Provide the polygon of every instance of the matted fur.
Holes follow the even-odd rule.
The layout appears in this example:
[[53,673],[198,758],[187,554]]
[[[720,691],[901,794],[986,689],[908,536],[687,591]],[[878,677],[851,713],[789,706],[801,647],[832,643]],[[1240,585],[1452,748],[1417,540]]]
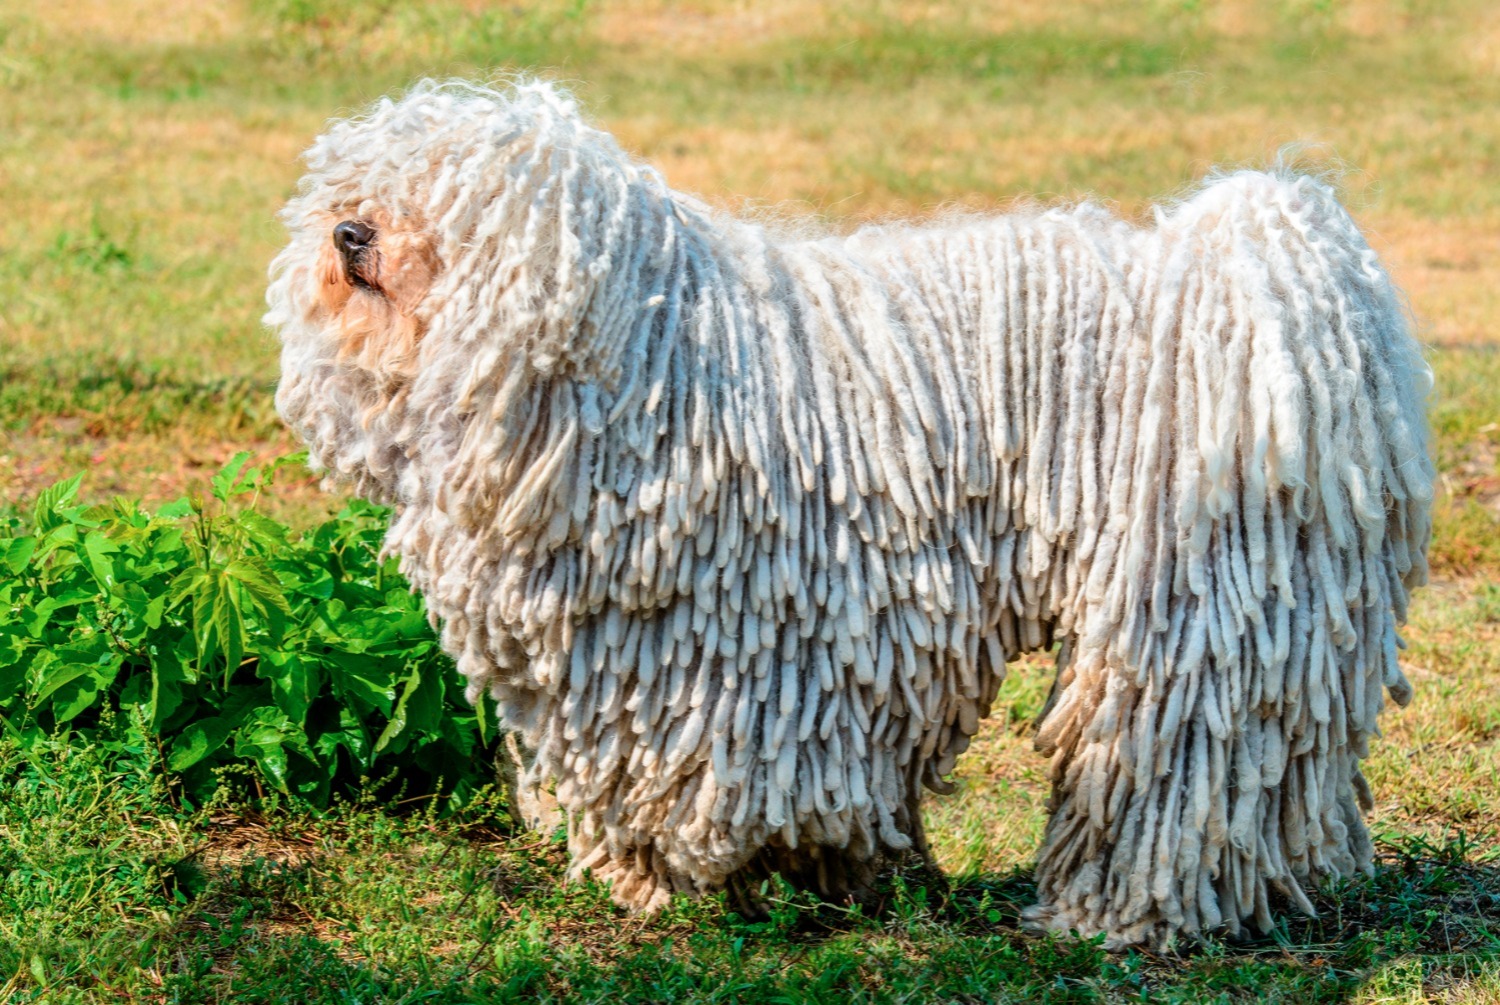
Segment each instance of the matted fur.
[[[1385,271],[1326,185],[1306,177],[1246,172],[1218,178],[1139,229],[1093,205],[794,241],[705,208],[626,155],[555,87],[527,82],[505,90],[431,83],[330,128],[307,153],[307,177],[284,213],[292,241],[273,266],[267,319],[285,342],[278,407],[328,473],[397,508],[387,543],[428,603],[472,691],[489,690],[568,812],[572,871],[609,879],[621,904],[653,910],[675,890],[710,891],[773,868],[828,893],[859,887],[883,854],[922,846],[920,790],[939,790],[993,702],[1008,657],[1061,641],[1058,680],[1037,734],[1055,783],[1032,923],[1108,935],[1114,945],[1269,923],[1274,892],[1311,911],[1304,889],[1324,878],[1371,868],[1360,766],[1385,696],[1410,697],[1396,657],[1409,587],[1424,580],[1431,476],[1423,408],[1429,378]],[[354,217],[377,227],[378,271],[407,275],[405,240],[428,256],[416,290],[356,289],[326,263],[333,223]]]

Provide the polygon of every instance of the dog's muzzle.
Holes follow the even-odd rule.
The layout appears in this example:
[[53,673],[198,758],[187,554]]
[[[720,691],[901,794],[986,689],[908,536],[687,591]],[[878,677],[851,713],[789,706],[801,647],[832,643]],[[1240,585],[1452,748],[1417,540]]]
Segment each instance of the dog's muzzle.
[[354,285],[368,288],[370,284],[360,271],[361,266],[365,264],[368,252],[374,243],[376,235],[375,231],[367,225],[358,221],[345,221],[340,223],[333,229],[332,240],[343,261],[346,278]]

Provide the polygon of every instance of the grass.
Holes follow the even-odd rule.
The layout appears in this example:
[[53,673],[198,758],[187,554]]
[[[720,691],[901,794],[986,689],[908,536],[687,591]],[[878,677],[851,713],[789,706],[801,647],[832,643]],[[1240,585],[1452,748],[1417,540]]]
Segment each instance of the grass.
[[[883,910],[859,916],[787,898],[768,926],[742,925],[715,902],[679,905],[657,923],[620,917],[596,889],[561,886],[558,845],[504,835],[483,803],[458,821],[355,803],[322,816],[272,801],[178,812],[142,751],[60,748],[30,760],[0,745],[0,1002],[751,1001],[1500,1001],[1500,500],[1500,173],[1500,16],[1483,0],[1171,0],[994,4],[708,0],[488,5],[470,1],[247,0],[217,3],[55,0],[0,11],[0,509],[23,505],[52,480],[88,468],[87,493],[169,499],[198,486],[240,448],[267,455],[291,448],[270,407],[277,348],[259,326],[265,266],[281,240],[274,213],[296,183],[296,157],[328,116],[351,110],[418,77],[537,65],[574,82],[598,118],[681,187],[725,206],[820,219],[835,230],[882,217],[1093,196],[1135,215],[1218,165],[1267,164],[1286,144],[1302,144],[1302,162],[1332,175],[1408,295],[1437,380],[1432,419],[1440,471],[1433,586],[1416,599],[1405,662],[1418,696],[1410,709],[1388,713],[1368,764],[1383,858],[1377,877],[1324,893],[1320,920],[1291,920],[1270,938],[1163,959],[1022,934],[1015,925],[1046,804],[1045,768],[1030,750],[1029,723],[1051,680],[1046,660],[1023,661],[1008,679],[997,715],[959,766],[960,793],[930,803],[929,820],[950,885],[910,870],[890,878]],[[276,515],[302,521],[338,507],[312,483],[287,483]]]
[[1426,987],[1453,1001],[1486,1001],[1500,991],[1494,911],[1500,904],[1500,863],[1458,839],[1394,838],[1383,846],[1381,872],[1323,895],[1320,921],[1293,921],[1257,944],[1212,947],[1184,959],[1106,953],[1094,942],[1021,935],[1015,921],[1034,890],[1019,872],[963,871],[945,885],[920,872],[898,871],[886,880],[881,903],[867,912],[820,905],[781,890],[768,922],[745,924],[715,901],[676,904],[656,921],[622,918],[599,887],[561,884],[564,853],[559,841],[517,839],[489,826],[484,805],[469,820],[393,814],[358,802],[315,816],[267,803],[254,811],[216,804],[188,817],[175,810],[147,756],[131,750],[59,747],[22,760],[14,747],[0,746],[0,770],[12,795],[0,808],[0,975],[7,1000],[63,1002],[540,1002],[585,1001],[850,1002],[1339,1001],[1406,1001]]

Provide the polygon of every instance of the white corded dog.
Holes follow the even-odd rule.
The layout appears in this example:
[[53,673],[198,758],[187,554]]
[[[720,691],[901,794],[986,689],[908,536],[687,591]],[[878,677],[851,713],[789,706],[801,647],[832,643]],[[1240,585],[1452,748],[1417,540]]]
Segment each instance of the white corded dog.
[[568,815],[573,870],[609,881],[620,904],[655,910],[675,891],[708,892],[774,871],[828,895],[860,890],[884,854],[923,848],[921,789],[939,790],[992,704],[1008,657],[1061,642],[1058,679],[1037,733],[1055,785],[1031,922],[1058,930],[1106,931],[1115,946],[1270,921],[1276,895],[1307,911],[1310,884],[1372,867],[1361,760],[1385,697],[1410,697],[1396,657],[1409,588],[1424,580],[1431,477],[1423,409],[1429,378],[1386,273],[1328,187],[1310,178],[1245,172],[1218,179],[1139,229],[1091,206],[791,240],[682,196],[583,118],[567,93],[537,82],[501,89],[431,82],[328,129],[307,154],[308,174],[284,214],[292,239],[273,265],[267,319],[284,341],[279,409],[331,476],[396,508],[388,539],[472,687],[492,693]]

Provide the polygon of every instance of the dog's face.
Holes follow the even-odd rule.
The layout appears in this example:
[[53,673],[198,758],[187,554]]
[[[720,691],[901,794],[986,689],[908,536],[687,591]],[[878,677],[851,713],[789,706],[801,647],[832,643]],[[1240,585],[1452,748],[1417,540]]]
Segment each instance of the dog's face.
[[397,385],[412,377],[417,363],[417,351],[426,325],[422,309],[440,267],[432,235],[421,221],[377,211],[361,215],[351,206],[348,214],[331,211],[326,218],[327,238],[318,256],[318,324],[325,329],[340,363]]
[[508,411],[525,412],[549,381],[596,374],[619,363],[608,351],[599,351],[597,333],[622,312],[595,294],[609,283],[611,270],[631,261],[635,231],[621,223],[620,209],[657,196],[660,180],[637,169],[607,135],[585,124],[567,94],[542,84],[522,84],[504,92],[467,85],[425,85],[398,101],[384,100],[365,116],[333,123],[306,154],[307,174],[283,214],[291,240],[272,265],[266,322],[282,337],[282,377],[276,400],[284,420],[307,442],[313,463],[376,499],[400,498],[399,475],[415,455],[469,439],[460,425],[478,414],[506,429]]
[[420,216],[393,211],[368,199],[344,198],[304,210],[294,222],[291,243],[278,259],[267,320],[278,328],[283,341],[282,377],[277,396],[278,409],[291,427],[307,442],[314,465],[355,483],[356,490],[377,498],[390,499],[399,456],[392,423],[418,372],[421,343],[430,326],[429,295],[442,267],[432,232]]

